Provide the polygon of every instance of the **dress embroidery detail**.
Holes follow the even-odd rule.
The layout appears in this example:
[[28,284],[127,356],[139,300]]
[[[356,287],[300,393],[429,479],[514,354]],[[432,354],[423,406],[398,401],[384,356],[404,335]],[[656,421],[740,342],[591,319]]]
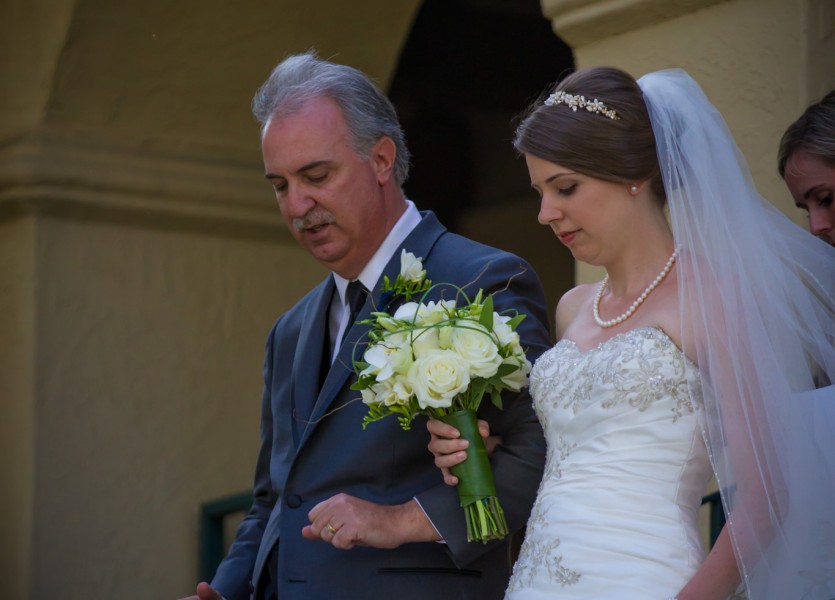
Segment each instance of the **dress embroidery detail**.
[[[562,340],[538,359],[531,372],[530,389],[535,410],[545,433],[547,452],[544,473],[527,526],[525,538],[507,590],[506,600],[613,597],[607,594],[616,589],[631,598],[659,573],[656,583],[649,584],[646,598],[673,595],[689,578],[702,556],[702,548],[687,531],[696,531],[698,524],[682,516],[695,515],[711,468],[701,434],[701,403],[697,368],[661,329],[648,327],[620,333],[585,353],[571,340]],[[647,528],[647,509],[658,521]],[[687,484],[681,484],[684,470]]]

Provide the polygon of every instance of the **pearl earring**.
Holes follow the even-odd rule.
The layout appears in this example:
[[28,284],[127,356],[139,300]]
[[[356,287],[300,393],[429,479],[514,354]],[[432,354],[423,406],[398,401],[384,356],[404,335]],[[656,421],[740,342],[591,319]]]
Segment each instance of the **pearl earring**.
[[632,185],[630,189],[630,191],[633,195],[637,194],[638,190],[638,188],[636,185]]

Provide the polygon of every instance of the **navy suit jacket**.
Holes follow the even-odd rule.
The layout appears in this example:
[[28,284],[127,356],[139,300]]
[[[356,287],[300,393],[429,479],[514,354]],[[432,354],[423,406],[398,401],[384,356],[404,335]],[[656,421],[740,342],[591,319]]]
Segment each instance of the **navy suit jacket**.
[[[255,472],[254,501],[212,583],[228,600],[260,597],[269,552],[277,544],[277,590],[280,600],[374,598],[501,599],[509,576],[508,542],[467,543],[464,517],[455,488],[445,485],[426,446],[430,438],[420,417],[409,431],[403,431],[393,416],[371,424],[363,431],[361,423],[367,410],[358,393],[348,388],[356,380],[351,368],[353,352],[360,356],[367,326],[351,326],[320,390],[319,373],[324,345],[326,310],[335,289],[330,275],[276,322],[267,339],[262,403],[261,446]],[[432,282],[451,282],[463,287],[471,299],[480,288],[493,293],[496,311],[512,308],[528,315],[517,330],[532,362],[550,345],[543,289],[533,269],[519,258],[448,232],[429,211],[400,247],[420,257]],[[303,539],[301,532],[310,510],[318,503],[341,492],[381,504],[401,504],[415,496],[447,543],[411,543],[392,550],[358,547],[344,551],[323,542]],[[479,413],[504,440],[491,457],[497,488],[511,531],[521,529],[528,517],[543,470],[545,451],[542,429],[533,412],[529,395],[525,392],[504,396],[504,410],[498,411],[486,398]],[[368,318],[372,309],[393,311],[399,299],[385,299],[378,284],[356,319]],[[400,248],[383,271],[393,281],[400,269]],[[313,406],[310,416],[305,418],[303,406]]]

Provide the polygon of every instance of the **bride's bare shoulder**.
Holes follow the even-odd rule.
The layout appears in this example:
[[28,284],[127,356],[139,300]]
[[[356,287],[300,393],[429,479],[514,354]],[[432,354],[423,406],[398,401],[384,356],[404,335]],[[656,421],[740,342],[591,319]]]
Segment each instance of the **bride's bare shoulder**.
[[595,293],[599,284],[581,284],[571,289],[563,295],[557,305],[555,319],[558,340],[567,328],[575,319],[585,306],[589,306],[593,299]]

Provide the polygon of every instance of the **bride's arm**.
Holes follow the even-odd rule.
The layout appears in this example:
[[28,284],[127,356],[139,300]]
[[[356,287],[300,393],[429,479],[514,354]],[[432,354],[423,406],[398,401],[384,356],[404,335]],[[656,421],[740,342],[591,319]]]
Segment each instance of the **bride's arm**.
[[724,527],[710,552],[694,576],[675,597],[675,600],[724,600],[733,594],[739,585],[740,577],[729,534],[727,527]]

